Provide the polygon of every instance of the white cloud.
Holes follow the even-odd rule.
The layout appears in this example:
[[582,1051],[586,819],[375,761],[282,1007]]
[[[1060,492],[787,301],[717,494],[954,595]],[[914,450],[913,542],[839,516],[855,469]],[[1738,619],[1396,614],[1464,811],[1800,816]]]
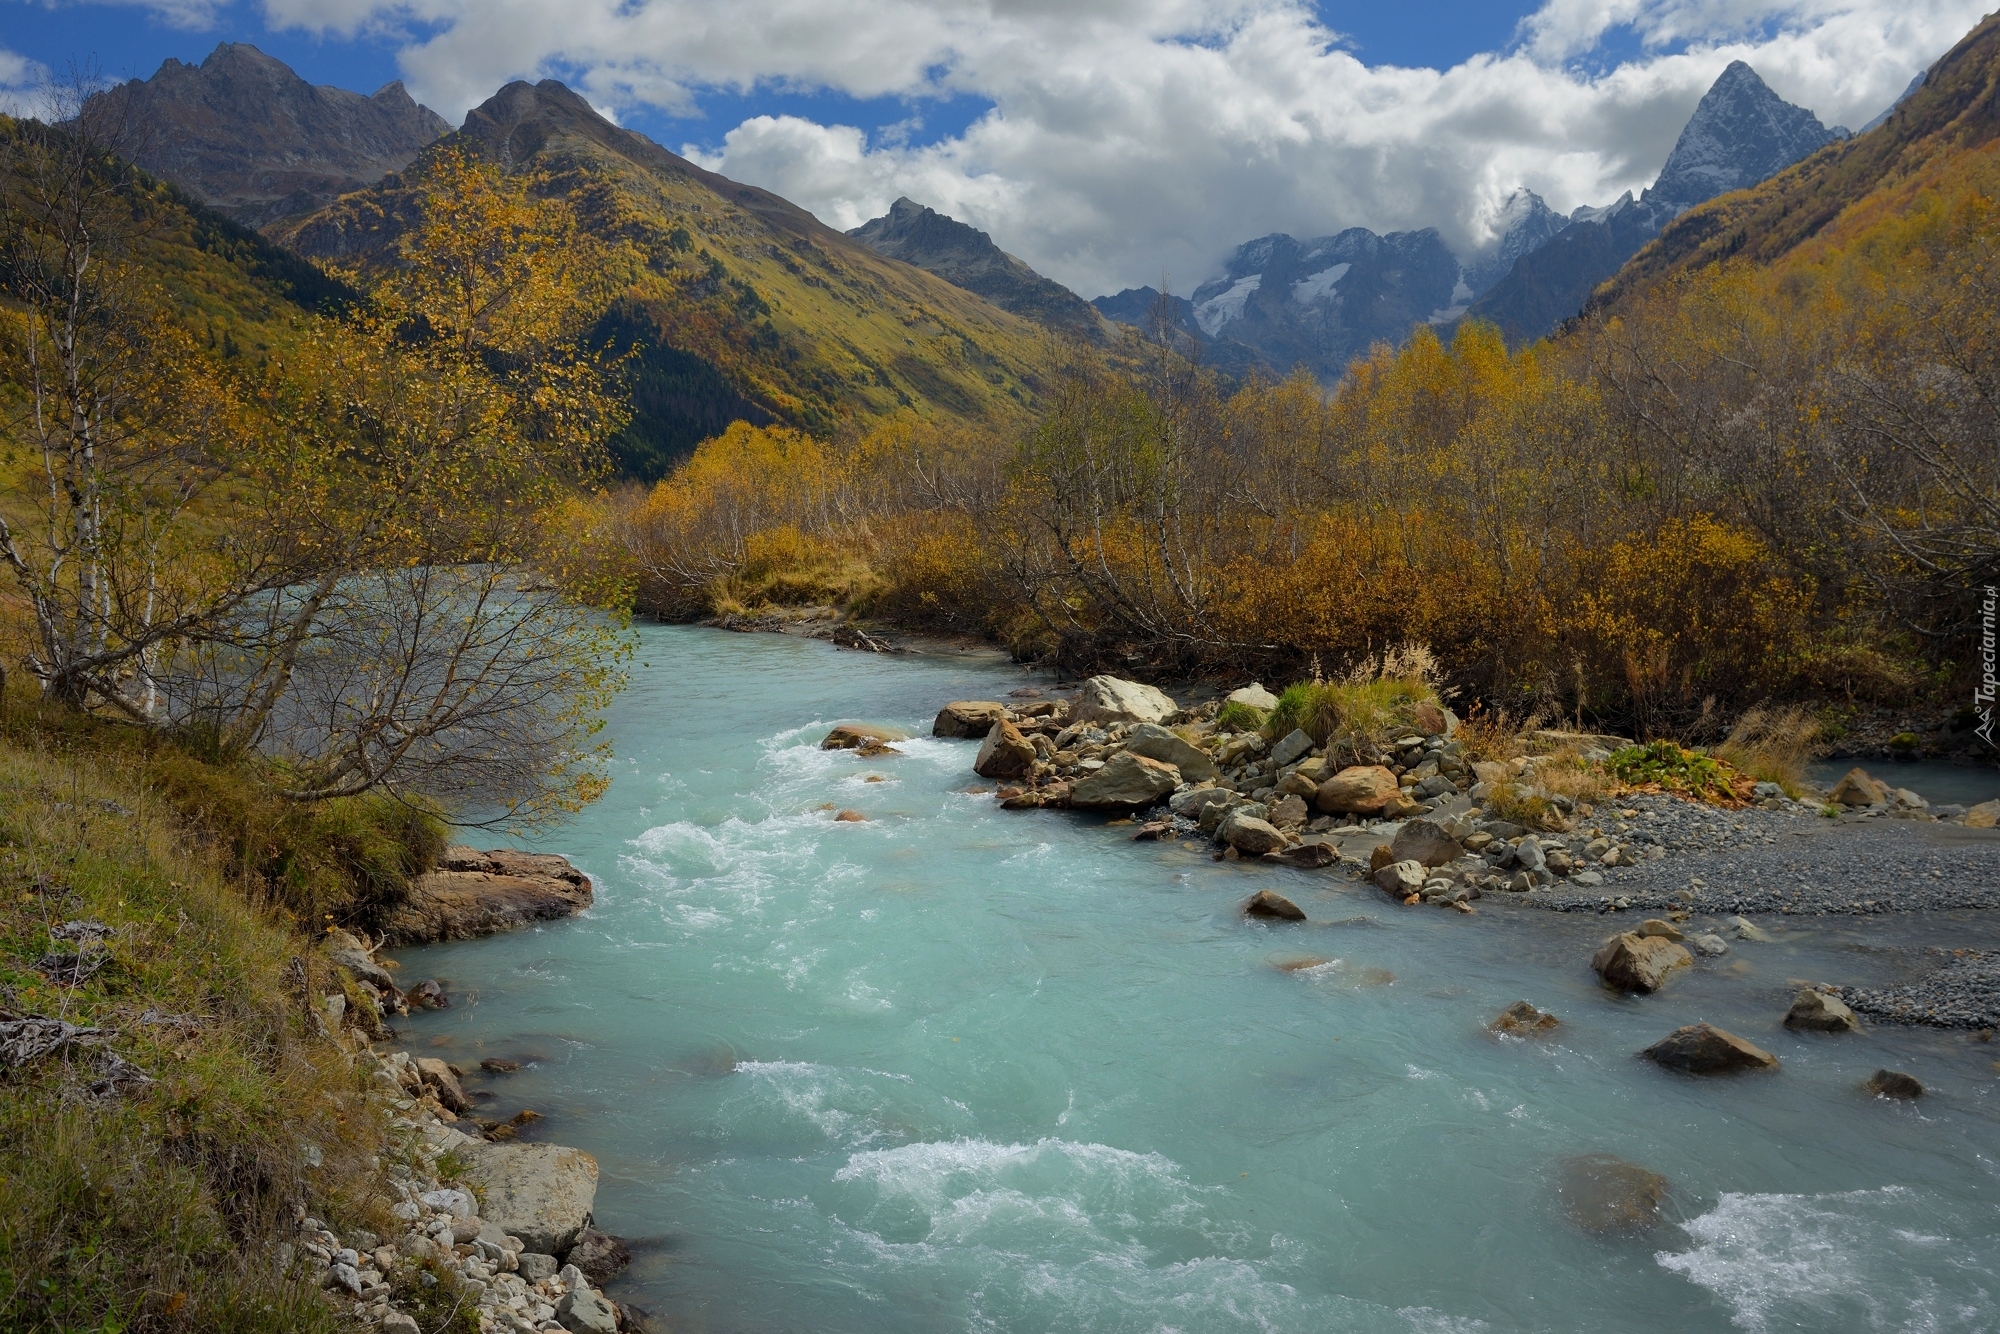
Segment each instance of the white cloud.
[[[1863,124],[1980,18],[1984,0],[1548,0],[1522,23],[1515,46],[1442,70],[1365,67],[1300,0],[568,0],[264,0],[271,23],[336,34],[422,23],[429,34],[400,56],[413,93],[451,115],[477,103],[508,78],[568,75],[596,105],[688,112],[703,89],[805,88],[876,97],[975,96],[992,109],[962,133],[932,145],[784,116],[756,116],[728,130],[703,164],[781,193],[842,228],[879,214],[901,193],[979,226],[1038,268],[1089,295],[1170,276],[1189,291],[1235,243],[1275,230],[1313,236],[1360,224],[1380,231],[1434,225],[1461,250],[1482,244],[1495,210],[1516,185],[1527,184],[1564,211],[1648,184],[1701,93],[1731,59],[1748,59],[1779,93],[1832,123]],[[1634,32],[1642,55],[1606,70],[1589,62],[1608,34]]]
[[0,47],[0,114],[18,117],[42,115],[45,99],[44,90],[50,72],[41,63]]

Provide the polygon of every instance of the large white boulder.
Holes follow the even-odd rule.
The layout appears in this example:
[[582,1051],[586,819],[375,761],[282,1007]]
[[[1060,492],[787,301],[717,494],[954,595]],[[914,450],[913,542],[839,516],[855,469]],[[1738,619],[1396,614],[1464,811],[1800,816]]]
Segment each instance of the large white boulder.
[[481,1217],[522,1240],[526,1251],[558,1256],[565,1254],[591,1219],[599,1173],[594,1157],[578,1149],[552,1144],[500,1144],[487,1144],[464,1154],[469,1163],[467,1178],[482,1194]]
[[1159,723],[1178,710],[1174,700],[1156,688],[1144,684],[1109,676],[1096,676],[1085,681],[1072,705],[1071,718],[1074,723],[1104,723],[1125,721]]

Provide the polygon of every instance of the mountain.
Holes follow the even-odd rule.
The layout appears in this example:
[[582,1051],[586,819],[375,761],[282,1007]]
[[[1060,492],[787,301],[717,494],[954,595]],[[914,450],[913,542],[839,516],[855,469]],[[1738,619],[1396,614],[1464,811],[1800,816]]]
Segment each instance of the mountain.
[[1826,128],[1811,112],[1781,100],[1747,63],[1731,63],[1703,97],[1652,187],[1635,201],[1629,195],[1604,209],[1583,209],[1540,246],[1522,254],[1507,275],[1470,306],[1467,316],[1497,323],[1512,343],[1533,342],[1582,310],[1593,292],[1678,215],[1713,197],[1758,183],[1846,134],[1844,130]]
[[986,233],[903,197],[896,200],[888,213],[846,233],[877,253],[916,266],[1016,314],[1065,333],[1096,340],[1104,338],[1103,323],[1091,306],[1065,287],[1037,273],[1024,262],[1000,249]]
[[[1184,315],[1208,348],[1209,360],[1227,370],[1259,369],[1281,376],[1301,366],[1329,384],[1343,375],[1349,362],[1377,341],[1400,341],[1415,323],[1455,319],[1470,298],[1459,263],[1434,229],[1379,235],[1362,227],[1303,241],[1286,234],[1271,234],[1240,246],[1225,263],[1222,275],[1195,289]],[[1142,326],[1158,294],[1149,286],[1098,299],[1095,306],[1109,318]]]
[[1503,205],[1496,221],[1500,235],[1491,250],[1474,257],[1465,266],[1464,279],[1475,299],[1490,290],[1503,279],[1521,257],[1545,244],[1570,223],[1571,219],[1549,208],[1545,201],[1533,191],[1522,188],[1516,190]]
[[423,147],[450,131],[443,118],[412,100],[399,81],[369,95],[308,84],[286,65],[247,44],[223,43],[197,67],[169,58],[149,81],[131,80],[97,96],[100,107],[126,125],[127,155],[141,167],[176,184],[239,222],[256,227],[322,207],[343,193],[368,186],[409,164]]
[[[628,243],[641,260],[624,290],[608,303],[597,336],[606,343],[637,348],[635,421],[613,450],[628,476],[654,478],[729,419],[779,421],[824,435],[903,411],[987,429],[1010,429],[1028,419],[1045,357],[1044,329],[920,268],[878,254],[774,194],[708,172],[633,131],[612,125],[563,84],[550,80],[505,86],[437,146],[457,145],[511,169],[544,172],[552,189],[575,202],[588,228]],[[395,174],[271,232],[304,254],[370,269],[393,262],[395,242],[419,208],[420,172]]]
[[1631,293],[1656,284],[1673,273],[1725,259],[1741,258],[1760,265],[1773,264],[1803,247],[1837,241],[1844,233],[1886,213],[1901,212],[1924,190],[1948,187],[2000,151],[2000,16],[1989,16],[1932,66],[1915,89],[1906,93],[1877,127],[1808,158],[1753,189],[1724,196],[1677,217],[1594,298],[1592,307],[1615,307]]

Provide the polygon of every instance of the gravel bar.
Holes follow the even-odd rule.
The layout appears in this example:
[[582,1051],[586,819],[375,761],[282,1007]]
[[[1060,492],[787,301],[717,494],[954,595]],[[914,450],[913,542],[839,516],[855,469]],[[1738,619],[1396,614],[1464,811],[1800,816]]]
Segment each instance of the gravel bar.
[[1587,823],[1648,850],[1649,861],[1604,872],[1605,884],[1586,887],[1560,881],[1525,897],[1531,905],[1562,912],[1688,909],[1715,914],[1850,915],[2000,907],[2000,831],[1972,830],[1956,824],[1882,817],[1825,818],[1811,808],[1789,802],[1784,809],[1721,810],[1667,797],[1645,796],[1600,811]]
[[1934,949],[1926,952],[1945,960],[1941,967],[1911,984],[1882,988],[1841,987],[1836,992],[1856,1012],[1884,1022],[1962,1029],[2000,1028],[2000,953],[1986,951]]

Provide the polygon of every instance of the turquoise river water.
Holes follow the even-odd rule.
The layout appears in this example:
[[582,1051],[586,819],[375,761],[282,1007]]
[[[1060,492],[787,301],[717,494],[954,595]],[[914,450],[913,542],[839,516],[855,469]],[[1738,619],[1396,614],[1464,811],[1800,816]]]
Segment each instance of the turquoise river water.
[[[537,845],[567,854],[596,880],[597,906],[575,921],[401,955],[405,979],[439,976],[455,1004],[402,1025],[411,1047],[471,1068],[485,1055],[528,1058],[524,1071],[480,1082],[494,1114],[541,1110],[538,1137],[588,1148],[602,1163],[598,1223],[634,1242],[637,1261],[611,1288],[678,1331],[894,1334],[940,1331],[2000,1330],[1999,1042],[1894,1030],[1810,1041],[1779,1028],[1793,976],[1871,981],[1888,934],[1994,945],[1980,920],[1802,924],[1639,1000],[1603,993],[1584,963],[1607,923],[1487,902],[1478,917],[1402,906],[1332,874],[1238,866],[1077,815],[1002,812],[969,771],[975,744],[927,737],[939,703],[1000,693],[1030,678],[992,657],[878,657],[788,637],[646,626],[633,686],[613,711],[617,779],[605,800]],[[1553,1191],[1560,1159],[1614,1153],[1670,1177],[1669,1221],[1641,1237],[1590,1236],[1567,1221]],[[1781,1073],[1702,1082],[1661,1072],[1632,1054],[1673,1027],[1705,1017],[1780,1055]],[[877,761],[815,749],[830,724],[850,718],[902,724],[919,736]],[[1555,1042],[1494,1041],[1482,1024],[1524,996],[1567,1021]],[[1302,927],[1247,924],[1237,908],[1264,885],[1292,895],[1313,919]],[[1858,1082],[1885,1063],[1917,1072],[1933,1092],[1916,1105],[1867,1098]],[[869,822],[834,824],[829,805],[863,810]]]

